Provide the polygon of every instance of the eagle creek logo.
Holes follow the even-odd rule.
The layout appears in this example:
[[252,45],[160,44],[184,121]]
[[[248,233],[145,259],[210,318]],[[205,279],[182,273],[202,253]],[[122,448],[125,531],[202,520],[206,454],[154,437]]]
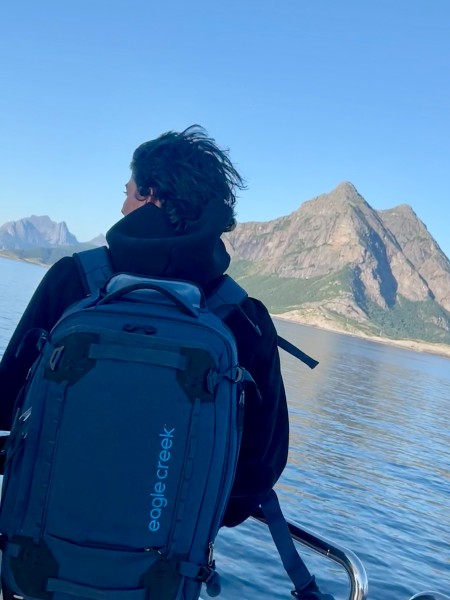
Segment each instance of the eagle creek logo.
[[169,474],[169,465],[171,457],[170,450],[173,444],[175,427],[169,430],[165,424],[163,432],[159,434],[160,439],[160,451],[158,457],[158,461],[156,469],[156,482],[154,483],[153,490],[150,494],[151,500],[150,518],[148,526],[150,531],[155,532],[159,530],[160,526],[160,519],[162,514],[162,510],[167,507],[168,503],[166,496],[166,485]]

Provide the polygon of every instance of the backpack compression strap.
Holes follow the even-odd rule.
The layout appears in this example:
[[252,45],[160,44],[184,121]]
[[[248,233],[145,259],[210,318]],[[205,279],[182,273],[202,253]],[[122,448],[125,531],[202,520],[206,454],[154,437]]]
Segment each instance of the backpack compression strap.
[[296,358],[297,358],[305,364],[311,369],[314,369],[319,363],[319,362],[305,353],[290,342],[284,338],[278,335],[278,346]]
[[[258,326],[252,322],[246,314],[241,305],[248,297],[247,292],[233,279],[229,276],[225,275],[216,289],[207,298],[208,307],[220,317],[224,320],[236,307],[252,326],[255,331],[261,336],[261,332]],[[319,364],[318,361],[309,356],[301,350],[280,335],[278,335],[277,345],[281,348],[313,369]]]
[[86,295],[91,295],[95,293],[104,286],[114,273],[108,250],[106,246],[91,249],[72,254],[78,268]]

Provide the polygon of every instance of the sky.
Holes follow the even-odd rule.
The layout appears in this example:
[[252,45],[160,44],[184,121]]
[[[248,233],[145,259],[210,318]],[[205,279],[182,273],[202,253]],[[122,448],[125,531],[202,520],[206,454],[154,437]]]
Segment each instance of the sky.
[[141,143],[169,130],[179,131],[195,123],[202,125],[221,147],[229,149],[231,158],[247,182],[248,189],[239,194],[238,221],[267,221],[293,212],[305,201],[334,189],[341,181],[350,181],[374,209],[387,209],[407,202],[450,257],[450,0],[166,0],[14,0],[5,1],[0,8],[0,224],[28,216],[48,214],[56,222],[64,221],[81,242],[103,233],[119,218],[132,152]]

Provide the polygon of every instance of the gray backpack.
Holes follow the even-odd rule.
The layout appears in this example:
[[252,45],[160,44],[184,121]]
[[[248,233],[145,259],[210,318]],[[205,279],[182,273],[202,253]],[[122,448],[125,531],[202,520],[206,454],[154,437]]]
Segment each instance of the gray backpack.
[[[49,333],[41,335],[40,354],[17,401],[17,413],[8,444],[0,514],[0,531],[2,535],[2,586],[5,599],[72,600],[79,597],[94,600],[196,600],[203,582],[212,597],[221,591],[214,561],[214,543],[230,494],[236,469],[242,431],[245,384],[254,380],[239,365],[234,337],[222,320],[228,306],[237,305],[237,288],[231,278],[207,305],[199,288],[186,282],[110,273],[103,249],[75,255],[91,295],[69,308]],[[305,568],[301,585],[311,576]]]

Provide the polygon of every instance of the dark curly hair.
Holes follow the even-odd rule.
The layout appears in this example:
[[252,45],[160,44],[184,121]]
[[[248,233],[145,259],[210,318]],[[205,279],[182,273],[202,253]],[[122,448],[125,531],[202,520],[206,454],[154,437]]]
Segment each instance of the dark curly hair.
[[170,131],[151,141],[145,142],[135,150],[130,167],[138,192],[142,198],[147,197],[152,189],[154,197],[160,200],[176,232],[181,233],[185,230],[187,224],[198,219],[204,206],[209,203],[225,203],[230,209],[230,219],[224,231],[231,231],[236,225],[235,215],[236,189],[242,190],[246,188],[245,182],[230,161],[227,150],[220,150],[214,140],[208,136],[206,131],[200,125],[193,125],[179,133]]

